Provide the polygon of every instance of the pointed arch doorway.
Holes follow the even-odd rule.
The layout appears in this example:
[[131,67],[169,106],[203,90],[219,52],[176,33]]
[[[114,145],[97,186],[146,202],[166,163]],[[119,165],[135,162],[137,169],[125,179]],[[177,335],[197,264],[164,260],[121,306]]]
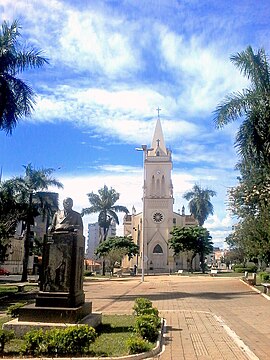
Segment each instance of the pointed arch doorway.
[[159,243],[158,243],[154,246],[151,256],[152,254],[151,259],[150,266],[154,272],[164,271],[166,264],[166,257],[165,252],[162,245]]

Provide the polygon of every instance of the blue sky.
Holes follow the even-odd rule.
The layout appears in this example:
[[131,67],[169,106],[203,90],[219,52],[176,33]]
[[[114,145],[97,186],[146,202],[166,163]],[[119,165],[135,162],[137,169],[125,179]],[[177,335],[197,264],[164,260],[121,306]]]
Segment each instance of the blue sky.
[[[250,44],[255,50],[263,46],[269,54],[270,24],[270,1],[236,0],[232,1],[172,0],[102,0],[98,1],[28,0],[0,0],[0,20],[12,21],[18,19],[22,27],[22,41],[42,50],[51,63],[40,70],[25,72],[22,76],[33,88],[37,94],[35,111],[31,117],[21,121],[10,137],[0,132],[0,164],[6,179],[23,173],[23,165],[30,163],[37,168],[55,168],[54,176],[64,183],[64,190],[60,192],[60,201],[68,195],[74,199],[74,209],[78,211],[89,205],[86,193],[95,192],[105,184],[116,189],[120,194],[119,204],[127,206],[130,211],[134,204],[138,213],[142,208],[142,154],[134,149],[142,144],[151,145],[157,114],[157,106],[162,109],[160,114],[166,145],[173,151],[173,176],[175,211],[187,204],[181,196],[196,183],[216,191],[218,195],[212,200],[216,213],[205,222],[216,244],[221,246],[234,221],[227,210],[226,197],[227,189],[237,183],[237,173],[234,169],[237,157],[233,144],[239,123],[234,123],[221,130],[214,129],[213,112],[226,94],[243,89],[248,83],[230,62],[230,56],[245,49]],[[84,218],[84,223],[96,221],[97,214]]]

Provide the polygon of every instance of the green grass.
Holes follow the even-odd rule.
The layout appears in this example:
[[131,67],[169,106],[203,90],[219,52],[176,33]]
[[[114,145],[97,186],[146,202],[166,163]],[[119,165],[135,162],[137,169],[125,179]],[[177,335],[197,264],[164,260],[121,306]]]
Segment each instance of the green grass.
[[0,297],[11,293],[15,293],[19,291],[18,290],[17,286],[11,285],[0,285]]
[[[10,284],[11,285],[0,285],[0,296],[12,293],[17,293],[18,291],[18,287],[19,286]],[[29,291],[38,290],[38,286],[37,285],[29,284],[24,286],[25,291]]]
[[[102,324],[97,328],[98,336],[95,342],[91,346],[91,356],[102,356],[100,357],[109,356],[113,356],[117,357],[121,356],[128,355],[128,349],[126,343],[127,339],[131,337],[134,333],[133,328],[135,320],[135,316],[131,315],[102,315]],[[23,343],[23,340],[16,338],[7,343],[5,347],[5,355],[15,357],[19,355],[19,350]],[[3,317],[1,315],[0,320],[1,327],[4,322],[5,322],[11,319],[11,318],[7,316]],[[156,346],[152,343],[152,347]]]
[[95,354],[97,356],[122,356],[128,354],[128,349],[126,343],[127,339],[133,334],[133,329],[135,318],[131,315],[103,315],[102,320],[102,324],[97,330],[99,335],[95,342],[91,347],[91,349]]

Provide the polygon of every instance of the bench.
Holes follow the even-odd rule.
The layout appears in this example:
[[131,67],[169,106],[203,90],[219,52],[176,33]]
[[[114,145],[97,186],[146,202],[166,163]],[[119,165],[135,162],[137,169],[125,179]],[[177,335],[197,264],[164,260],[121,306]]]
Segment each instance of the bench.
[[114,275],[116,275],[116,277],[122,277],[122,270],[117,270],[119,271],[114,272]]
[[25,290],[25,284],[20,284],[22,285],[17,285],[18,289],[18,292],[24,292]]
[[212,276],[216,276],[218,274],[218,270],[216,269],[211,269],[210,274],[208,275]]
[[264,294],[267,294],[267,296],[270,292],[270,283],[261,283],[261,284],[264,288]]
[[177,273],[177,275],[182,275],[183,274],[183,270],[179,270],[175,273]]

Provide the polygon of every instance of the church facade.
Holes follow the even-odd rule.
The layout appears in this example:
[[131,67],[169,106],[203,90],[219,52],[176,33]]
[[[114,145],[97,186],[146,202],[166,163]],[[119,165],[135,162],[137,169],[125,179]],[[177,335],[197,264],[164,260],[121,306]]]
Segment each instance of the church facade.
[[[124,228],[124,236],[130,236],[133,240],[140,248],[140,255],[134,258],[129,261],[125,260],[122,266],[133,268],[134,264],[140,272],[144,265],[144,272],[148,274],[155,273],[171,273],[181,269],[185,270],[189,269],[190,254],[186,253],[182,253],[174,257],[172,249],[169,248],[170,231],[176,226],[180,227],[197,225],[197,222],[192,215],[186,215],[183,207],[181,213],[173,211],[174,200],[173,196],[172,171],[173,166],[171,152],[166,146],[159,116],[158,117],[150,149],[144,144],[141,149],[144,153],[144,162],[143,203],[143,211],[137,214],[134,206],[131,214],[126,215],[123,222]],[[199,264],[197,256],[193,261],[193,269],[199,269]]]

